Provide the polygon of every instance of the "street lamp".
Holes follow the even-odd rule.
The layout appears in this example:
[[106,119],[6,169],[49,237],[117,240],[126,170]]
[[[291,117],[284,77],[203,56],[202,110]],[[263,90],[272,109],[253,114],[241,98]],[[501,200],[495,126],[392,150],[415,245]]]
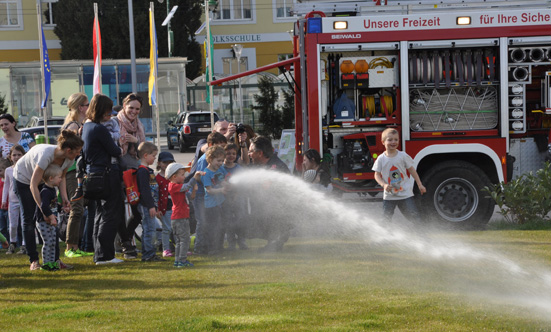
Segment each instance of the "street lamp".
[[[231,46],[237,59],[237,73],[239,76],[240,72],[240,61],[242,53],[243,47],[241,44],[235,44]],[[238,78],[239,88],[239,99],[240,119],[240,123],[244,123],[243,104],[242,92],[241,83],[241,78]]]
[[[167,26],[168,51],[168,57],[172,57],[172,51],[174,43],[173,42],[173,31],[171,30],[171,26],[170,21],[178,7],[179,6],[174,6],[171,11],[170,9],[169,11],[170,5],[170,0],[167,0],[167,15],[165,19],[162,24],[162,26]],[[165,0],[158,0],[158,2],[162,4]]]
[[[213,46],[211,42],[210,19],[210,13],[214,11],[218,5],[218,1],[214,0],[206,0],[204,5],[205,9],[205,15],[207,34],[206,38],[207,42],[208,58],[209,65],[208,76],[208,82],[212,82],[213,72],[214,68],[211,68],[213,63],[211,58],[213,54],[212,49]],[[214,128],[214,116],[213,89],[212,85],[208,84],[208,89],[210,98],[209,105],[211,117],[211,128]]]

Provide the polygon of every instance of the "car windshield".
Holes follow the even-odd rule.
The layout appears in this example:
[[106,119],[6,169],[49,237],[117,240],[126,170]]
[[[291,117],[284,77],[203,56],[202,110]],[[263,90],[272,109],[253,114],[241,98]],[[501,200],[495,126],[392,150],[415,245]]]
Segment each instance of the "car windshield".
[[[190,114],[188,117],[187,122],[189,123],[206,122],[210,122],[210,114],[206,113],[208,114]],[[215,115],[215,122],[217,121],[217,117]]]

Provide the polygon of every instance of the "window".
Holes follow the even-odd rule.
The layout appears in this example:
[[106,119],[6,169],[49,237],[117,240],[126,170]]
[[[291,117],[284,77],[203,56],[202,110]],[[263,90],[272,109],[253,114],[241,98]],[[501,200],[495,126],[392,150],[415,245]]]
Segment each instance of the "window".
[[41,3],[43,15],[43,26],[55,26],[54,16],[53,13],[53,9],[58,1],[59,0],[48,0],[46,1],[42,1]]
[[274,7],[276,11],[276,15],[277,19],[292,18],[295,16],[291,14],[291,11],[296,1],[297,0],[275,0],[275,5]]
[[[279,54],[278,57],[278,62],[284,61],[289,59],[293,58],[293,54]],[[278,69],[279,74],[283,74],[285,72],[280,69]],[[295,66],[291,65],[291,70],[295,70],[292,68]]]
[[214,20],[248,20],[252,19],[252,0],[219,0],[219,5],[214,15]]
[[0,28],[14,28],[22,26],[21,0],[0,0]]
[[[236,74],[238,73],[237,60],[237,58],[233,57],[225,57],[227,58],[222,58],[223,68],[223,73],[227,75],[231,75]],[[240,60],[239,72],[243,72],[247,70],[248,63],[247,58],[248,57],[241,57]]]

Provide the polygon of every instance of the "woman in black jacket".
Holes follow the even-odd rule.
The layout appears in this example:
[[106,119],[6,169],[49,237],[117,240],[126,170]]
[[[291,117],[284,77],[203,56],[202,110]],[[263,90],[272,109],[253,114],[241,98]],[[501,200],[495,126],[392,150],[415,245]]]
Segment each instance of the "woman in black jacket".
[[93,235],[95,252],[94,257],[95,264],[122,263],[122,260],[115,258],[114,241],[119,223],[124,221],[124,203],[122,194],[122,173],[117,159],[122,153],[122,149],[115,144],[107,128],[100,123],[108,121],[111,117],[113,102],[109,97],[97,93],[90,102],[89,108],[86,114],[89,121],[83,125],[82,136],[84,143],[83,152],[88,174],[106,172],[108,186],[105,191],[105,195],[102,200],[97,200],[96,216]]

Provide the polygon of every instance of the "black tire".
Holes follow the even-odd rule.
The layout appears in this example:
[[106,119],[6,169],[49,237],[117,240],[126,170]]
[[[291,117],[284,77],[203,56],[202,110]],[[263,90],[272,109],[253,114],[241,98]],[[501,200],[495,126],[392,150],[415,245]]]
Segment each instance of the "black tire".
[[443,162],[434,166],[422,176],[422,181],[428,192],[420,197],[423,212],[432,220],[444,225],[462,229],[471,229],[478,228],[488,223],[493,213],[495,204],[481,189],[491,184],[490,179],[480,168],[470,163],[456,160]]
[[169,150],[175,149],[174,148],[174,147],[171,143],[170,137],[167,135],[167,145]]
[[179,152],[183,153],[184,152],[186,151],[186,146],[183,140],[181,138],[179,141]]

